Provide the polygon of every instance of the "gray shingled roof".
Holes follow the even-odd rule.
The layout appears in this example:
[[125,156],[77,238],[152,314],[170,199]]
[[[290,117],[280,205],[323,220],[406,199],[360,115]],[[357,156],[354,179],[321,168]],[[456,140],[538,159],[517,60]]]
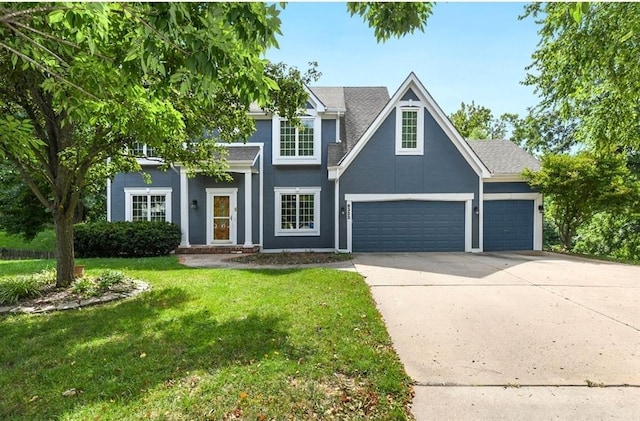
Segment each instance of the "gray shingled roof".
[[494,175],[520,174],[526,168],[536,171],[540,169],[540,165],[539,161],[524,150],[509,140],[471,140],[467,142],[476,154],[490,171]]
[[246,161],[254,162],[257,156],[260,151],[260,147],[256,146],[243,146],[241,147],[230,147],[226,148],[228,152],[226,158],[227,162],[231,163],[236,162],[248,162]]
[[331,109],[335,109],[344,111],[346,107],[345,102],[344,93],[344,89],[341,87],[311,87],[309,88],[316,97],[323,103],[326,108]]

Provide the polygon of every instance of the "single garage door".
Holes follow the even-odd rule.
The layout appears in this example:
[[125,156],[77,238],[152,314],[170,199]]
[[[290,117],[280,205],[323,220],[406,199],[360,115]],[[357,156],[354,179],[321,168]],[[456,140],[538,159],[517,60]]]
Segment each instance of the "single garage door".
[[352,207],[353,211],[352,234],[352,247],[354,252],[429,251],[464,251],[465,245],[465,202],[390,201],[388,202],[353,202]]
[[533,250],[533,236],[534,200],[496,200],[496,201],[484,201],[484,243],[483,247],[484,251]]

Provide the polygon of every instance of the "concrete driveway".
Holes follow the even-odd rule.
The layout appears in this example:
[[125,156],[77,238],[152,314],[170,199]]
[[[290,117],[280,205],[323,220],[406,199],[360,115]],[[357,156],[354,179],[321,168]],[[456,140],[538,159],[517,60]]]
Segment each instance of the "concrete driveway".
[[353,257],[356,270],[365,276],[384,319],[397,351],[408,373],[416,381],[413,411],[418,420],[455,420],[576,419],[584,420],[621,419],[640,419],[640,267],[542,253],[528,254],[407,253],[403,254],[358,254]]

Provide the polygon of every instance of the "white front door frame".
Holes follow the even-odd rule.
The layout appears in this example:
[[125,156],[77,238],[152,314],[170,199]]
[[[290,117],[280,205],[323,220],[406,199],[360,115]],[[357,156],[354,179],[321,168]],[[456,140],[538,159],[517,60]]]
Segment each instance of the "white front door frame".
[[[206,210],[207,214],[206,219],[206,240],[207,244],[224,244],[237,245],[237,200],[238,188],[206,188]],[[229,196],[230,200],[230,227],[229,240],[213,240],[213,201],[215,196]]]
[[394,201],[440,201],[465,202],[465,252],[472,252],[472,202],[474,198],[474,193],[437,193],[433,194],[429,193],[418,193],[414,194],[410,193],[401,194],[345,194],[345,198],[347,206],[346,212],[347,220],[347,251],[352,254],[352,233],[353,213],[352,202],[371,202]]

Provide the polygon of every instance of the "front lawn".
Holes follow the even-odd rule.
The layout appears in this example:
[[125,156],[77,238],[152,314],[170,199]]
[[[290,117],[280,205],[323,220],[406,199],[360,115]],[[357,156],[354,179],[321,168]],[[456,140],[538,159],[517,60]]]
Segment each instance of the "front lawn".
[[[130,300],[94,308],[39,315],[16,315],[0,317],[0,391],[0,419],[79,419],[168,419],[172,420],[215,419],[279,420],[286,419],[407,419],[406,405],[410,400],[410,381],[393,351],[389,338],[363,279],[355,273],[325,269],[265,270],[188,269],[177,264],[174,257],[146,259],[80,259],[90,273],[111,268],[150,283],[154,289]],[[25,273],[53,266],[53,261],[0,262],[1,274]]]

